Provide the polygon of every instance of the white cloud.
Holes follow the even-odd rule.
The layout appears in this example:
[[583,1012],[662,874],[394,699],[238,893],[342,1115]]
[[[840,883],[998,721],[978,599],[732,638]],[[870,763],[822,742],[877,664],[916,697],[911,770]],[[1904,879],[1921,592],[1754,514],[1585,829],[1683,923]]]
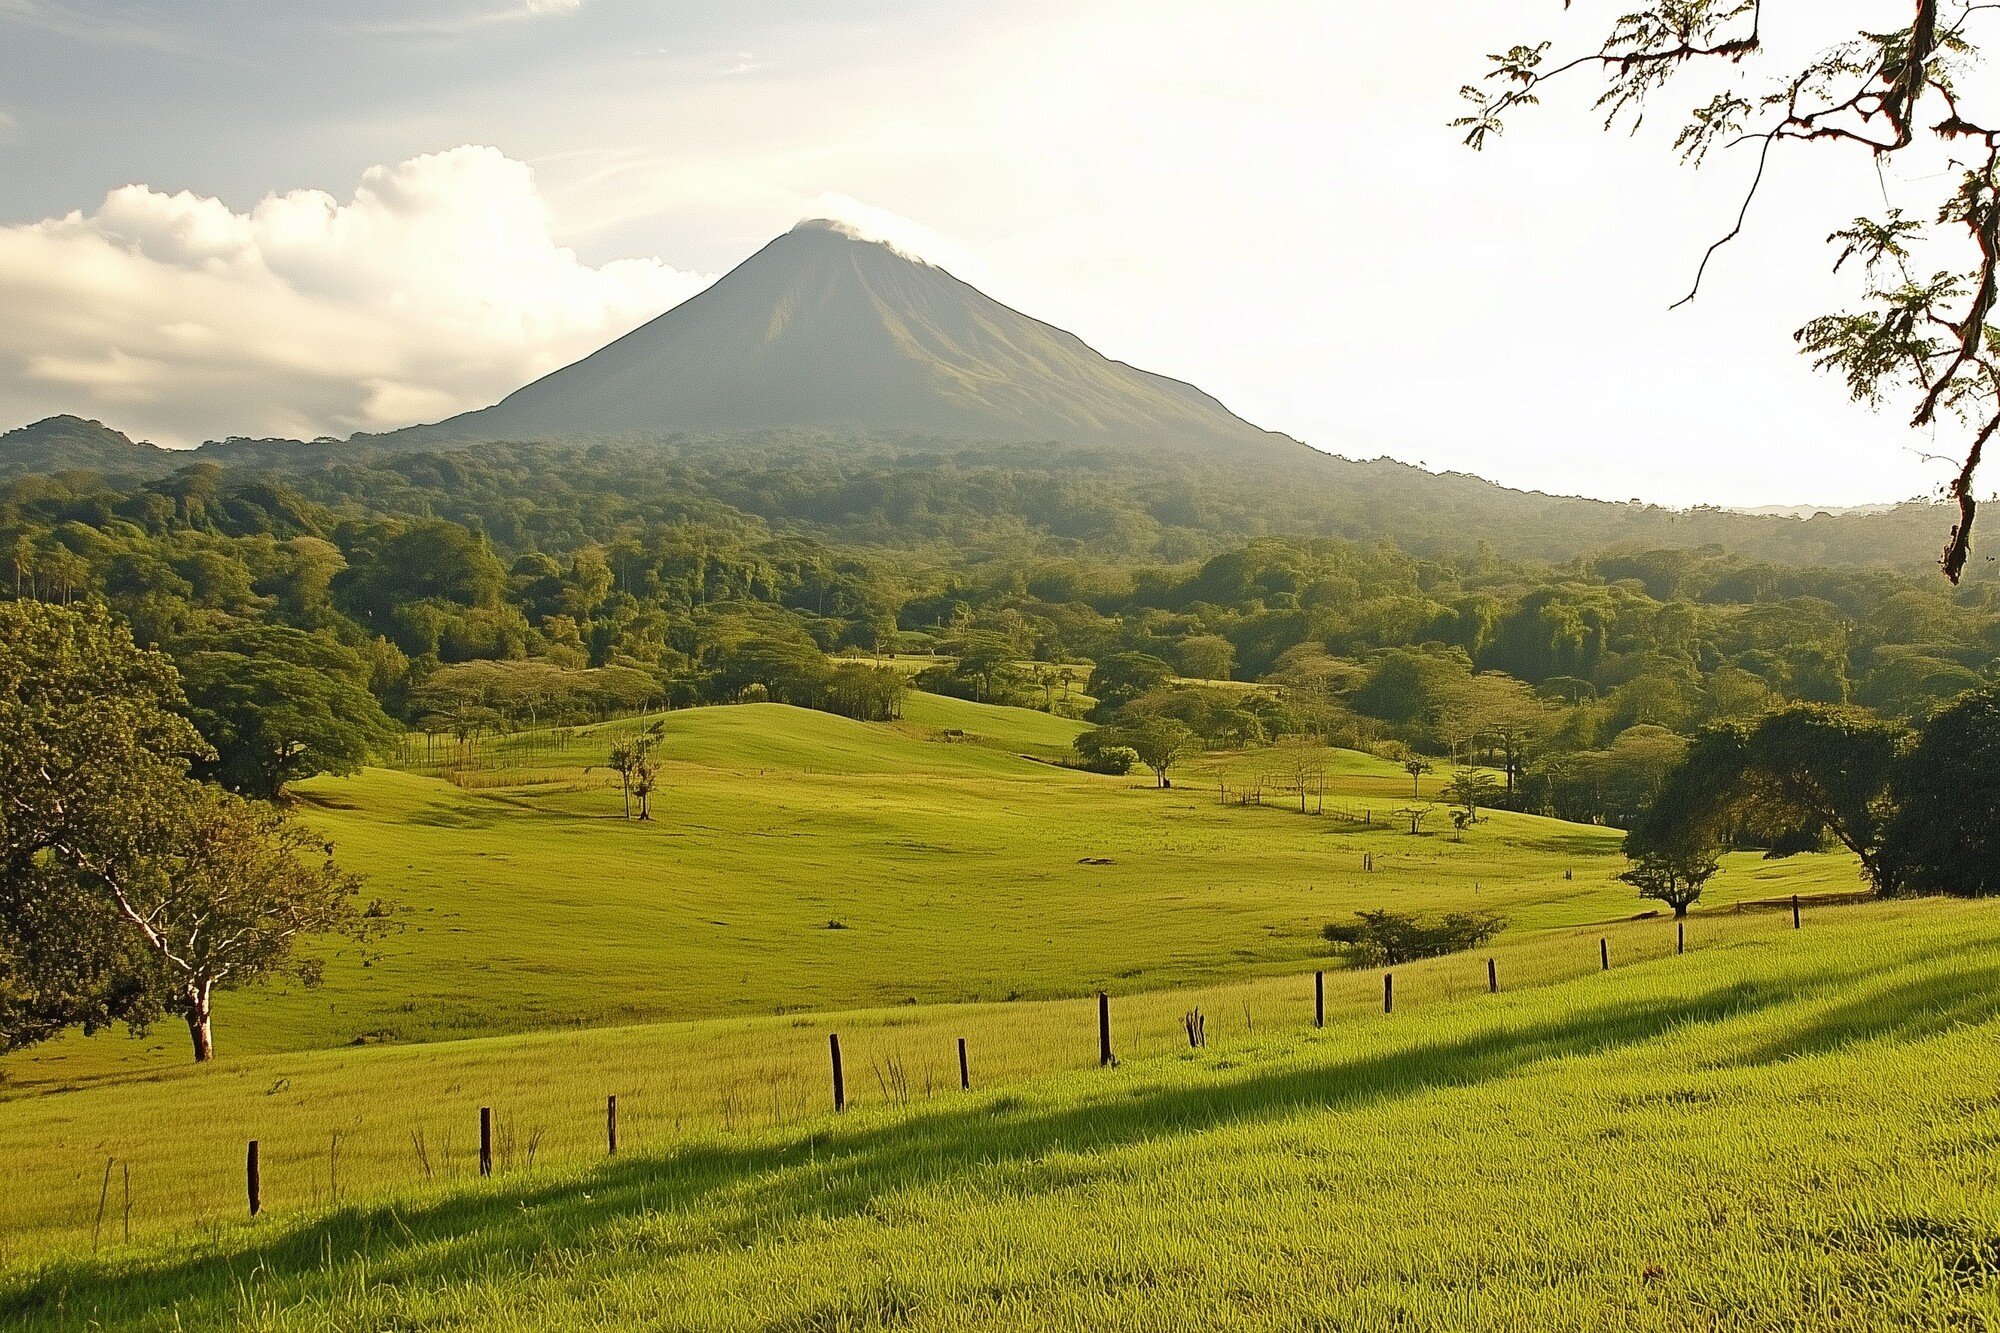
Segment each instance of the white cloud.
[[131,185],[112,191],[97,210],[0,230],[0,377],[0,422],[12,424],[59,412],[96,416],[163,443],[190,443],[221,434],[312,436],[389,429],[488,404],[520,384],[588,352],[692,294],[711,280],[652,259],[625,259],[591,267],[551,237],[549,213],[528,167],[491,148],[468,146],[369,169],[345,203],[318,189],[269,196],[244,213],[216,199]]
[[463,34],[488,25],[524,20],[569,16],[581,10],[584,0],[516,0],[512,3],[485,4],[456,12],[422,18],[363,24],[355,30],[379,36],[445,37]]
[[835,192],[824,192],[811,197],[804,206],[802,221],[825,220],[843,224],[844,228],[857,236],[885,243],[904,254],[947,269],[966,281],[978,282],[973,276],[980,266],[971,252],[933,229],[902,214]]

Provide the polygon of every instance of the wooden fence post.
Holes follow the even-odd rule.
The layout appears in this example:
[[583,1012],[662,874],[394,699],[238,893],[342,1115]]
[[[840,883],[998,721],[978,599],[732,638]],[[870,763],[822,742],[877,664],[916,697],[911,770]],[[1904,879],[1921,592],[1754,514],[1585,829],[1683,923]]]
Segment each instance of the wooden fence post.
[[1677,929],[1677,944],[1676,951],[1677,955],[1684,954],[1685,950],[1685,921],[1676,921]]
[[261,1212],[261,1188],[260,1147],[258,1139],[248,1141],[246,1156],[246,1180],[249,1216],[254,1217]]
[[482,1177],[489,1177],[492,1173],[492,1115],[490,1106],[481,1106],[480,1111],[480,1127],[479,1172]]
[[618,1148],[618,1111],[617,1096],[613,1093],[607,1097],[606,1110],[607,1149],[609,1155],[616,1155]]
[[1112,1065],[1114,1059],[1110,1031],[1108,997],[1107,993],[1100,991],[1098,995],[1098,1023],[1100,1042],[1100,1067]]
[[837,1112],[844,1111],[845,1103],[844,1075],[838,1034],[829,1034],[834,1107]]
[[1316,1028],[1323,1028],[1325,1019],[1324,972],[1320,970],[1315,972],[1314,995],[1314,1020]]
[[1383,1001],[1385,1014],[1393,1013],[1393,973],[1385,973],[1383,980]]
[[1791,898],[1792,923],[1795,930],[1801,928],[1800,903],[1799,895],[1795,893]]
[[1490,957],[1487,961],[1487,975],[1489,986],[1489,993],[1498,993],[1499,989],[1497,977],[1497,961]]
[[1600,938],[1600,952],[1601,970],[1608,971],[1610,966],[1608,952],[1608,938]]
[[957,1041],[957,1050],[962,1091],[970,1091],[969,1069],[966,1038],[960,1037]]

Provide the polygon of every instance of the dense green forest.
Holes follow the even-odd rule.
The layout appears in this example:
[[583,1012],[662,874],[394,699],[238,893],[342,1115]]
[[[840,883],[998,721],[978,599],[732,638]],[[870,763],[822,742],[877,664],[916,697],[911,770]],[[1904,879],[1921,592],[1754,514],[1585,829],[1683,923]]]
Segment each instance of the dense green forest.
[[[1482,758],[1505,776],[1499,801],[1569,817],[1630,823],[1704,724],[1755,717],[1784,700],[1852,704],[1911,723],[1988,678],[2000,636],[1992,579],[1958,588],[1882,555],[1825,565],[1763,559],[1717,546],[1626,542],[1544,559],[1460,525],[1447,507],[1392,538],[1276,534],[1287,514],[1257,511],[1255,489],[1162,473],[1128,477],[1118,465],[783,452],[769,439],[723,455],[671,449],[495,447],[395,455],[289,470],[199,462],[156,477],[89,472],[19,475],[0,486],[0,589],[12,597],[108,603],[142,645],[164,648],[181,668],[193,720],[217,751],[210,774],[249,794],[273,795],[292,777],[350,768],[409,727],[458,738],[649,708],[768,698],[875,720],[895,716],[906,675],[890,658],[930,654],[919,683],[940,692],[1082,714],[1124,727],[1171,722],[1172,736],[1214,747],[1254,746],[1295,735],[1384,752]],[[1732,517],[1751,535],[1831,523]],[[1590,526],[1530,542],[1588,543]],[[1357,533],[1384,519],[1360,511]]]

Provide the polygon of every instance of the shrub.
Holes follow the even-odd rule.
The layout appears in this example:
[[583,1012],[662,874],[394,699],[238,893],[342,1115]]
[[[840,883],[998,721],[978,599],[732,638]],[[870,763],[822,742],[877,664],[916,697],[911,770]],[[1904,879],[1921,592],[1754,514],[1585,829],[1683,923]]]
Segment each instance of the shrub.
[[1470,949],[1491,940],[1507,923],[1504,917],[1491,912],[1447,913],[1433,918],[1381,910],[1363,910],[1352,923],[1328,923],[1321,933],[1328,942],[1345,948],[1350,965],[1360,967],[1391,965]]
[[1095,749],[1081,757],[1078,767],[1090,772],[1118,776],[1127,776],[1140,761],[1139,752],[1128,746],[1112,745]]

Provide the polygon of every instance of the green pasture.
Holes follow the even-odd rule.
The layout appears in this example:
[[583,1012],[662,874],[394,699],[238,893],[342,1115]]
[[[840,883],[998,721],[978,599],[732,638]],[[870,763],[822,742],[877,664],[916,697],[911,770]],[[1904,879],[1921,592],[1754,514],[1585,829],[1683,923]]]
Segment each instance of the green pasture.
[[[1339,974],[1327,1030],[1311,1029],[1309,975],[1113,1000],[1120,1067],[1096,1069],[1092,1005],[1079,1000],[710,1021],[454,1043],[256,1056],[9,1102],[0,1121],[11,1186],[0,1202],[12,1269],[0,1283],[0,1323],[32,1328],[817,1329],[1972,1329],[2000,1320],[2000,1094],[2000,920],[1986,904],[1920,902],[1812,907],[1800,932],[1783,912],[1722,912],[1694,920],[1681,958],[1666,920],[1525,934],[1497,948],[1503,993],[1485,994],[1482,960],[1464,956],[1397,970],[1398,1011],[1382,1015],[1377,974]],[[842,1030],[855,1105],[837,1117],[825,1103],[825,1033]],[[265,1141],[267,1214],[241,1216],[242,1139]],[[476,1106],[494,1105],[503,1132],[494,1179],[471,1172]],[[616,1159],[603,1153],[602,1095],[619,1092],[628,1136]],[[1177,1018],[1197,1002],[1209,1015],[1209,1046],[1188,1051]],[[960,1093],[949,1042],[968,1035],[976,1088]],[[133,1236],[124,1238],[124,1164],[131,1163]],[[1597,971],[1598,936],[1611,938],[1614,970]],[[877,1073],[893,1059],[908,1089]]]
[[[1275,791],[1261,808],[1221,804],[1216,785],[1260,758],[1222,755],[1192,763],[1164,792],[1145,774],[1113,779],[1053,766],[1079,725],[1041,713],[912,693],[904,722],[875,725],[773,704],[689,710],[584,729],[556,744],[546,733],[482,742],[458,765],[302,783],[301,811],[402,915],[388,939],[335,952],[319,989],[280,984],[221,997],[216,1031],[223,1056],[717,1017],[912,1004],[991,1002],[1193,986],[1308,967],[1325,953],[1319,928],[1360,908],[1499,910],[1519,933],[1628,917],[1645,908],[1614,876],[1623,866],[1616,832],[1498,812],[1460,838],[1440,813],[1414,838],[1392,812],[1410,801],[1409,778],[1389,762],[1331,751],[1309,815]],[[186,1034],[164,1025],[140,1041],[118,1034],[59,1041],[6,1060],[0,1088],[31,1089],[184,1060]],[[1774,864],[1743,858],[1714,883],[1713,902],[1856,886],[1845,858],[1813,857]],[[651,823],[627,822],[605,756],[620,735],[656,723],[664,729],[662,778]]]

